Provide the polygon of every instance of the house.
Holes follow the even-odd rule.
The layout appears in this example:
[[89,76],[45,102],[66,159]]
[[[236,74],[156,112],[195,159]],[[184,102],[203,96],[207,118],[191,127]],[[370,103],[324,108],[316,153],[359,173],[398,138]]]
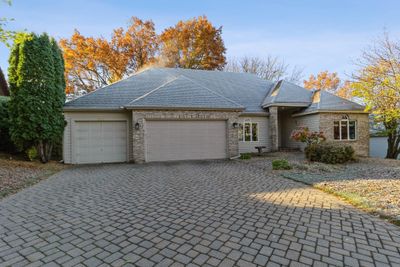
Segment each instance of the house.
[[286,81],[272,82],[261,79],[251,74],[169,68],[150,68],[69,102],[65,104],[64,113],[67,124],[64,132],[63,155],[65,163],[134,162],[144,162],[178,160],[233,158],[244,152],[256,152],[255,146],[265,146],[265,151],[274,151],[284,148],[299,149],[303,145],[290,139],[291,132],[298,127],[305,126],[316,131],[323,131],[329,140],[351,144],[359,155],[368,156],[369,136],[368,113],[364,112],[364,107],[324,91],[311,91]]

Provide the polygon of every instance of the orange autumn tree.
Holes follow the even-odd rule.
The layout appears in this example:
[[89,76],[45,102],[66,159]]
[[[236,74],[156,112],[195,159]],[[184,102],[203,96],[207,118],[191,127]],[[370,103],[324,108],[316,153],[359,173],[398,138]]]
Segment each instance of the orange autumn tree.
[[335,72],[322,71],[316,75],[310,75],[309,79],[303,81],[304,87],[307,89],[327,90],[343,98],[348,99],[352,99],[352,89],[350,81],[346,81],[342,82],[337,73]]
[[330,73],[327,71],[323,71],[319,73],[318,73],[316,77],[312,74],[310,76],[308,80],[304,80],[304,87],[307,89],[331,90],[334,91],[338,88],[340,81],[340,80],[336,72]]
[[165,29],[160,36],[161,44],[161,60],[166,66],[171,67],[192,68],[190,69],[222,70],[226,63],[225,53],[226,49],[221,35],[222,33],[222,27],[216,28],[212,24],[204,15],[187,21],[179,21],[175,26]]
[[145,65],[154,61],[158,46],[158,40],[153,21],[143,21],[133,16],[127,29],[118,28],[113,31],[110,41],[104,38],[85,37],[76,30],[70,39],[60,39],[60,45],[62,49],[65,62],[65,73],[67,84],[66,93],[73,93],[80,89],[89,92],[106,85],[119,80],[133,73]]

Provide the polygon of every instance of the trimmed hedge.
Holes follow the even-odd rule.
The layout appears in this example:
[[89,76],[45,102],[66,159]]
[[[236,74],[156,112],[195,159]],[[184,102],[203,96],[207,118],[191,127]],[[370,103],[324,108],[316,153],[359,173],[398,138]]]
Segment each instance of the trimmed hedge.
[[349,145],[330,142],[326,142],[318,144],[312,144],[305,148],[305,152],[307,160],[331,164],[337,164],[344,163],[350,161],[355,160],[355,152],[353,148]]

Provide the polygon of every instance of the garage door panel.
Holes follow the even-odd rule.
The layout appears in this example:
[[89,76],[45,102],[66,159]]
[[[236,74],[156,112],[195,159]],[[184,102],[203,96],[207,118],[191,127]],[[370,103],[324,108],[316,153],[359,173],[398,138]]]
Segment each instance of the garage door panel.
[[75,151],[75,163],[91,163],[114,162],[122,162],[126,161],[127,156],[127,136],[126,132],[127,130],[126,121],[83,121],[81,122],[76,122],[75,125],[76,142],[74,151]]
[[191,159],[215,159],[226,158],[226,121],[148,121],[146,124],[146,161],[153,161],[184,160]]

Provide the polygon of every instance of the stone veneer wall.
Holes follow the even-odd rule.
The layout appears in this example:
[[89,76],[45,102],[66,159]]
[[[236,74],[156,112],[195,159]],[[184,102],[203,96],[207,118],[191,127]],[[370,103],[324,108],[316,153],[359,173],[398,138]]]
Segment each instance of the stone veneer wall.
[[[146,161],[145,141],[146,121],[149,120],[227,120],[227,151],[228,157],[232,157],[237,156],[239,152],[238,147],[238,132],[237,128],[233,128],[232,124],[239,121],[238,118],[240,111],[197,111],[175,110],[132,110],[132,139],[133,155],[132,160],[137,163],[142,163]],[[140,125],[140,129],[136,130],[134,127],[137,121]]]
[[[324,132],[327,138],[327,140],[344,143],[351,145],[354,149],[357,155],[364,156],[369,156],[369,119],[368,114],[358,113],[320,113],[320,131]],[[335,120],[341,120],[344,114],[348,115],[349,119],[356,121],[356,140],[352,141],[340,141],[334,140],[334,128],[333,130]]]
[[270,107],[269,110],[270,115],[269,118],[269,129],[270,137],[271,151],[278,151],[280,142],[279,139],[279,124],[278,111],[278,107]]

